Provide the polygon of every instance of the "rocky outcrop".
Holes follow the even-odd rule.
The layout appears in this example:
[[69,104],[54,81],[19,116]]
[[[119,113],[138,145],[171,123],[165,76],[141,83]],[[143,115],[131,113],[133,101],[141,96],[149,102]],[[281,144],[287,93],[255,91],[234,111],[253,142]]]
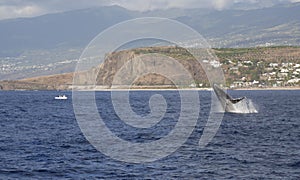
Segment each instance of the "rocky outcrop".
[[[174,78],[179,79],[183,74],[181,73],[189,73],[193,80],[197,82],[207,82],[206,76],[199,62],[196,61],[185,49],[174,47],[154,47],[150,48],[140,48],[132,50],[121,51],[112,53],[108,55],[104,63],[99,66],[99,72],[97,78],[97,85],[102,85],[111,86],[113,82],[116,79],[116,75],[120,77],[120,71],[128,71],[124,74],[122,74],[122,82],[114,82],[124,84],[124,82],[132,83],[131,85],[139,86],[140,85],[145,86],[149,85],[150,86],[171,85],[175,83],[169,78]],[[194,83],[189,80],[180,83],[184,86]],[[166,77],[161,73],[157,73],[162,71],[167,72],[173,77]],[[132,76],[140,75],[143,74],[142,76],[138,76],[134,81],[127,79]],[[181,72],[177,66],[181,66],[187,72]]]
[[[0,81],[0,90],[7,90],[23,89],[32,90],[51,90],[70,89],[75,86],[79,85],[97,85],[100,87],[108,88],[112,86],[135,86],[135,88],[143,88],[149,86],[153,88],[166,87],[177,85],[185,87],[191,84],[197,85],[201,84],[204,87],[209,85],[206,75],[200,63],[185,49],[177,47],[149,47],[145,48],[140,48],[109,53],[103,63],[84,72],[76,73],[76,81],[73,86],[73,73],[62,74],[24,79],[16,81]],[[258,80],[264,81],[258,76],[270,68],[268,63],[273,62],[281,64],[288,62],[292,62],[299,65],[300,54],[299,47],[263,47],[261,48],[248,48],[226,49],[216,49],[212,50],[218,57],[226,78],[228,87],[234,81],[239,81],[242,79],[248,79],[249,81]],[[210,65],[213,61],[207,57],[203,56],[203,61]],[[186,71],[182,72],[178,66],[182,66]],[[223,76],[217,73],[212,73],[217,77]],[[191,79],[185,77],[186,73],[190,75]],[[251,61],[250,65],[244,63]],[[214,71],[212,66],[210,70]],[[172,81],[176,78],[176,82]]]
[[[85,72],[76,73],[77,85],[95,85],[106,87],[111,87],[113,83],[132,86],[153,86],[173,86],[174,84],[186,87],[193,83],[196,84],[200,82],[203,83],[208,83],[205,73],[198,61],[197,61],[184,49],[177,47],[149,47],[145,48],[140,48],[129,50],[125,50],[111,53],[107,55],[104,63]],[[24,79],[17,81],[12,81],[0,82],[3,90],[20,89],[24,89],[33,90],[37,89],[50,90],[69,89],[72,87],[73,77],[73,73],[66,74],[62,74]],[[92,77],[96,77],[96,82],[88,82]],[[186,79],[185,74],[189,74],[192,79]],[[186,71],[182,72],[177,66],[181,66]],[[125,66],[126,73],[120,75],[120,71],[124,71]],[[116,83],[116,76],[121,76],[118,81]],[[169,77],[166,77],[163,72],[167,72]],[[178,82],[173,82],[176,78]],[[131,79],[134,75],[135,79]]]

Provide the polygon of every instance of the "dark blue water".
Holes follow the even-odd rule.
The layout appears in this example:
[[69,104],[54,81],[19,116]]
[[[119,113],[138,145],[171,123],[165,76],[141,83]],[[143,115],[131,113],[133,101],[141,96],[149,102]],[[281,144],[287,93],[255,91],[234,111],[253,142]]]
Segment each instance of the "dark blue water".
[[[259,108],[259,114],[225,114],[222,124],[213,140],[204,148],[199,148],[198,143],[208,116],[210,105],[210,92],[200,92],[201,110],[196,128],[186,143],[174,153],[164,158],[154,162],[141,164],[126,163],[113,160],[95,149],[84,137],[78,125],[73,111],[72,100],[63,101],[53,100],[59,92],[51,91],[41,91],[31,92],[27,91],[17,92],[0,91],[0,179],[17,178],[38,178],[42,179],[49,178],[80,178],[135,179],[152,178],[156,179],[177,178],[228,179],[232,178],[239,179],[300,179],[300,91],[230,91],[233,97],[246,96],[251,99]],[[167,113],[161,122],[154,127],[147,129],[140,129],[129,126],[123,123],[114,112],[109,92],[96,92],[96,98],[103,103],[98,103],[98,109],[106,124],[117,136],[131,142],[149,142],[154,141],[168,134],[176,124],[180,109],[179,103],[180,99],[177,92],[152,92],[131,92],[130,99],[133,111],[142,116],[146,115],[151,112],[148,104],[149,98],[156,93],[162,94],[167,102]],[[71,92],[64,93],[71,98]]]

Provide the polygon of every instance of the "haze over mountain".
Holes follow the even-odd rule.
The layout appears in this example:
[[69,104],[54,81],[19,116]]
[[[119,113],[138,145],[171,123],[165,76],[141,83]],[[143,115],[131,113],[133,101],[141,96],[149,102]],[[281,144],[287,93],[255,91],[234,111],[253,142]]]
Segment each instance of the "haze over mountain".
[[[109,6],[70,11],[66,12],[49,14],[31,18],[23,18],[3,20],[0,21],[0,56],[5,62],[13,62],[20,65],[26,62],[28,67],[26,70],[30,76],[37,75],[42,73],[49,74],[57,72],[70,72],[74,67],[74,61],[72,66],[61,67],[59,71],[55,68],[50,69],[49,72],[43,68],[35,72],[31,70],[29,66],[38,64],[42,66],[47,64],[60,62],[69,59],[74,59],[78,58],[83,48],[99,33],[109,27],[117,23],[134,18],[150,16],[165,17],[177,20],[195,29],[207,39],[213,47],[248,47],[268,45],[300,45],[300,3],[285,3],[265,8],[253,9],[254,7],[246,3],[238,3],[229,9],[221,10],[197,8],[195,9],[180,9],[176,8],[163,10],[158,10],[142,12],[129,10],[119,6]],[[21,78],[27,76],[24,70],[20,71],[22,76],[18,76],[15,71],[5,73],[1,71],[1,79],[6,78]],[[15,57],[8,60],[4,57]]]
[[[1,41],[0,46],[1,55],[25,50],[40,49],[45,49],[61,47],[84,47],[92,38],[105,29],[119,22],[133,18],[147,16],[155,16],[172,18],[190,26],[219,46],[226,47],[241,45],[233,42],[240,40],[239,35],[251,39],[240,44],[244,46],[251,46],[273,41],[274,43],[281,44],[287,43],[294,44],[299,43],[300,7],[299,3],[288,4],[280,5],[267,8],[248,10],[237,10],[233,9],[220,11],[208,9],[178,9],[158,10],[146,12],[131,11],[118,6],[111,6],[71,11],[62,13],[50,14],[32,18],[23,18],[0,21],[0,37]],[[254,43],[250,41],[256,40],[257,36],[261,37],[261,41]]]

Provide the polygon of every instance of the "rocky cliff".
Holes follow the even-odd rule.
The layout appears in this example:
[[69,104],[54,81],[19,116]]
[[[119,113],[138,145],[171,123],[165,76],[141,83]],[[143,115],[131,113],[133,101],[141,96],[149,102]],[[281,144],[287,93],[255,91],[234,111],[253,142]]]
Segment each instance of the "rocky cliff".
[[[200,64],[187,50],[177,47],[148,47],[114,52],[107,55],[103,63],[84,72],[76,73],[77,84],[82,85],[95,85],[107,88],[116,86],[135,86],[135,88],[154,87],[172,87],[176,84],[182,87],[189,87],[191,84],[204,87],[209,86],[206,74],[203,70]],[[297,65],[300,65],[300,47],[263,47],[261,48],[223,49],[215,49],[211,51],[216,54],[219,59],[227,81],[227,85],[231,84],[235,81],[249,81],[260,80],[267,85],[271,86],[278,81],[287,82],[292,78],[297,79]],[[33,90],[66,90],[72,88],[74,73],[61,74],[24,79],[16,81],[0,81],[0,89],[5,90],[14,90],[18,89]],[[281,69],[292,70],[283,78],[276,75],[281,75]],[[277,68],[270,68],[271,63],[279,64]],[[274,77],[263,78],[269,74],[275,74]],[[202,61],[209,64],[209,60],[202,59]],[[274,82],[268,81],[268,79],[274,80]],[[187,74],[190,78],[186,77]]]

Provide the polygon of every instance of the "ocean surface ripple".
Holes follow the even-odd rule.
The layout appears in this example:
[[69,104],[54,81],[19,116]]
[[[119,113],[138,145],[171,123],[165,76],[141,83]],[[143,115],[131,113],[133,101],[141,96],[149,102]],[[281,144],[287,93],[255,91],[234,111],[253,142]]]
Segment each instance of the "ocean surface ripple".
[[[247,96],[258,106],[259,110],[257,114],[240,114],[226,113],[217,134],[205,148],[199,148],[198,142],[208,117],[210,106],[210,91],[199,91],[200,104],[200,117],[194,131],[186,143],[174,153],[164,158],[154,162],[142,164],[137,164],[121,162],[111,159],[95,149],[84,137],[76,121],[72,105],[71,92],[63,92],[70,98],[66,101],[54,100],[55,96],[62,92],[50,91],[0,91],[0,178],[5,179],[29,179],[34,178],[43,179],[47,178],[64,179],[92,178],[111,179],[171,179],[176,178],[183,179],[260,179],[264,178],[273,179],[300,179],[300,91],[228,91],[234,97]],[[180,98],[177,91],[131,91],[130,96],[130,101],[133,111],[139,115],[144,116],[150,113],[149,98],[153,95],[158,93],[165,97],[167,104],[166,113],[162,121],[153,127],[145,129],[140,129],[126,125],[118,117],[114,110],[110,97],[110,92],[96,92],[97,107],[107,126],[113,133],[127,141],[147,143],[161,138],[167,135],[176,124],[180,111]]]

